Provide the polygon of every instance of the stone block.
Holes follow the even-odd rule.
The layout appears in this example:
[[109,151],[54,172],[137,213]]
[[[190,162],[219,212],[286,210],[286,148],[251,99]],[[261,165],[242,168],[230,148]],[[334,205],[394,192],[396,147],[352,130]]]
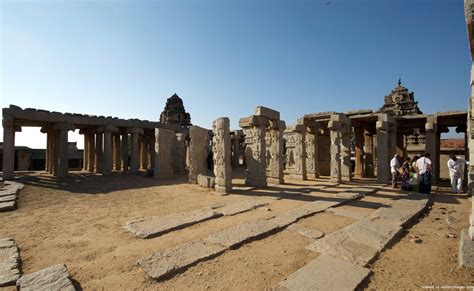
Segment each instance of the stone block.
[[255,115],[259,116],[263,116],[266,117],[271,120],[279,120],[280,118],[280,114],[278,111],[262,106],[257,106],[255,111]]
[[268,204],[249,200],[244,200],[246,201],[242,201],[230,204],[216,210],[217,211],[225,216],[231,216],[240,213],[252,210],[263,206]]
[[166,129],[155,129],[155,150],[154,173],[154,178],[166,177],[172,177],[174,173],[172,153],[171,149],[173,145],[173,141],[175,137],[174,131]]
[[57,290],[72,291],[76,290],[70,278],[70,275],[65,264],[60,264],[41,270],[31,274],[25,275],[18,280],[16,284],[18,289],[23,290],[42,291],[53,290]]
[[225,229],[210,235],[205,240],[205,241],[213,244],[217,244],[229,248],[242,244],[242,243],[268,233],[278,228],[278,226],[272,223],[268,220],[257,220]]
[[214,189],[215,185],[215,178],[216,177],[199,174],[197,177],[197,182],[199,186],[206,188],[210,188]]
[[17,246],[15,242],[12,238],[5,238],[0,240],[0,287],[11,285],[15,285],[16,281],[20,278],[21,273],[20,268],[20,258]]
[[370,269],[364,268],[342,260],[326,255],[321,255],[289,276],[283,281],[278,284],[275,290],[309,290],[307,291],[316,290],[355,290],[358,286],[370,273]]
[[311,239],[318,239],[324,236],[324,232],[297,225],[298,224],[294,224],[290,226],[287,229],[295,232],[303,236],[307,237]]
[[199,174],[205,174],[207,171],[207,161],[209,142],[209,135],[208,130],[197,126],[191,126],[189,130],[190,143],[189,148],[189,174],[188,178],[190,183],[198,183],[197,178]]
[[474,240],[471,240],[469,236],[468,229],[466,228],[462,230],[460,239],[459,256],[459,265],[462,267],[474,268]]
[[126,229],[133,233],[140,238],[149,238],[159,236],[174,230],[180,229],[200,222],[222,216],[222,214],[209,207],[189,211],[171,214],[163,216],[129,222],[125,225]]
[[152,255],[139,260],[139,264],[150,278],[159,280],[170,276],[204,260],[211,258],[218,255],[227,249],[223,246],[210,243],[206,243],[198,241],[187,243],[163,252],[157,252]]
[[7,202],[0,202],[0,212],[2,212],[14,210],[16,209],[16,201],[9,201]]
[[258,127],[265,127],[265,128],[269,126],[269,121],[267,117],[261,116],[253,115],[248,117],[242,118],[239,121],[239,125],[241,128]]

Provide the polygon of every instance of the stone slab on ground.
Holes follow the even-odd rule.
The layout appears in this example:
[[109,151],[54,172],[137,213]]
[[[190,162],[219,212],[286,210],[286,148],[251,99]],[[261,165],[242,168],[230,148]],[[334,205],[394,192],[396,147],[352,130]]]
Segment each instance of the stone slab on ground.
[[263,220],[259,220],[253,221],[232,227],[219,231],[207,237],[204,241],[209,243],[216,244],[223,246],[227,248],[231,248],[244,242],[268,233],[278,228],[278,226],[272,223],[268,220]]
[[348,210],[339,208],[340,207],[331,207],[326,210],[326,212],[330,212],[336,215],[350,218],[355,220],[359,220],[363,219],[368,215],[365,215],[361,213]]
[[370,273],[369,269],[355,265],[346,261],[325,255],[321,255],[306,265],[287,277],[284,281],[282,281],[276,286],[275,290],[325,290],[355,290],[358,286]]
[[291,225],[287,228],[287,229],[295,232],[303,236],[313,239],[318,239],[324,236],[324,232],[316,230],[315,230],[305,227],[295,224]]
[[70,278],[70,275],[65,264],[60,264],[26,275],[22,276],[17,282],[17,287],[21,290],[44,291],[51,290],[59,290],[72,291],[76,290]]
[[366,219],[374,222],[383,223],[391,223],[395,225],[402,226],[408,224],[422,212],[429,203],[428,197],[424,196],[414,196],[410,197],[406,196],[408,197],[397,200],[390,204],[386,207],[381,207],[375,211],[368,217]]
[[133,233],[140,238],[150,238],[162,235],[168,232],[182,228],[207,220],[222,216],[221,212],[218,212],[210,207],[205,207],[200,209],[189,211],[171,214],[163,216],[129,222],[125,225],[126,229]]
[[326,236],[308,245],[306,249],[328,255],[345,260],[357,265],[364,266],[371,262],[386,245],[401,231],[401,227],[394,225],[379,224],[367,221],[358,221]]
[[459,265],[463,267],[465,267],[474,268],[474,241],[469,238],[468,228],[466,228],[462,230],[460,239],[459,258]]
[[6,202],[0,202],[0,212],[15,210],[16,208],[16,201],[10,201]]
[[14,201],[18,198],[17,197],[16,195],[10,195],[6,196],[0,196],[0,202],[7,202]]
[[216,210],[218,212],[225,216],[230,216],[238,214],[244,212],[249,211],[262,206],[267,205],[267,203],[263,203],[255,201],[250,200],[247,200],[243,201],[232,203]]
[[213,257],[218,255],[226,250],[224,246],[209,243],[205,243],[198,241],[187,243],[163,252],[158,252],[148,257],[140,259],[139,263],[148,276],[158,280],[165,278],[173,274],[181,271],[196,263]]
[[0,239],[0,287],[5,286],[11,285],[15,285],[16,281],[20,278],[21,273],[20,268],[20,257],[19,253],[18,248],[15,241],[11,238]]

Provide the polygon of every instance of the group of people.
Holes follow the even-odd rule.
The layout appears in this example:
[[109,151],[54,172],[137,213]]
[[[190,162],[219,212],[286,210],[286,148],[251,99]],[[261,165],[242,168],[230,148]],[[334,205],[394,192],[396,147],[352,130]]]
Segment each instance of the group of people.
[[[432,162],[429,153],[425,153],[421,157],[415,156],[412,158],[406,158],[402,161],[401,157],[396,154],[390,162],[392,178],[392,187],[396,189],[398,180],[401,180],[401,189],[408,191],[410,190],[425,194],[430,194],[431,190]],[[450,155],[450,158],[447,163],[451,184],[452,193],[460,193],[462,189],[465,165],[468,164],[464,159],[458,158],[454,155]]]
[[397,155],[394,156],[390,163],[392,178],[392,187],[396,188],[399,177],[401,181],[401,188],[404,190],[411,190],[426,194],[430,194],[431,190],[431,178],[432,164],[429,153],[424,153],[421,157],[415,156],[412,158],[405,158],[401,164],[400,162],[402,158]]

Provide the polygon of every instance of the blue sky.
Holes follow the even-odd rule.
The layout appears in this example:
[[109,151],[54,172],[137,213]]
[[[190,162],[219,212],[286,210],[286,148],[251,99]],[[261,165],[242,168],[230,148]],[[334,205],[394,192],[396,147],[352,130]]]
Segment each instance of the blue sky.
[[[0,1],[1,16],[0,89],[2,108],[12,104],[63,112],[72,112],[153,120],[158,120],[167,98],[175,92],[182,97],[194,124],[210,128],[214,118],[225,116],[231,118],[231,128],[238,128],[238,119],[252,114],[257,104],[280,110],[282,119],[291,124],[304,114],[319,111],[341,111],[381,107],[384,99],[401,76],[403,85],[413,91],[422,111],[426,113],[453,110],[466,110],[469,93],[470,59],[463,10],[463,0],[377,0],[271,1],[267,0],[213,1],[182,0],[173,1],[13,1]],[[47,139],[36,129],[17,135],[17,144],[41,147]],[[71,133],[71,140],[79,137]]]

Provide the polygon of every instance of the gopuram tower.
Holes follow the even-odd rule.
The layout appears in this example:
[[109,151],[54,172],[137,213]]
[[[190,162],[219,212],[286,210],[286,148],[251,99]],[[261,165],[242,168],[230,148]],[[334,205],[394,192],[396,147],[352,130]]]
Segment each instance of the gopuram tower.
[[192,125],[191,120],[190,114],[186,112],[183,103],[182,99],[175,93],[169,98],[168,98],[164,109],[160,116],[160,122],[167,124],[177,124],[183,126],[188,126]]

